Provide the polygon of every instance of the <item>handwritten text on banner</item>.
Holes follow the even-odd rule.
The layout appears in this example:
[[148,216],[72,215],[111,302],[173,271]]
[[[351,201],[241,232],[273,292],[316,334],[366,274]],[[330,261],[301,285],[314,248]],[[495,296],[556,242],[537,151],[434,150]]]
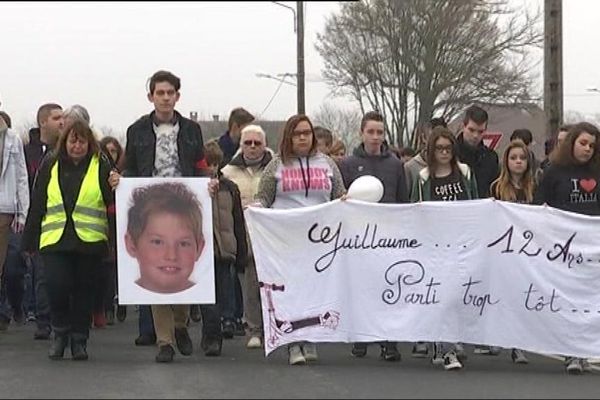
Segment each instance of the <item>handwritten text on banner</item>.
[[248,209],[246,213],[261,288],[265,333],[265,350],[267,354],[282,345],[303,340],[318,342],[395,341],[443,341],[493,345],[545,353],[597,357],[600,351],[600,219],[568,213],[546,207],[512,204],[487,199],[452,203],[434,202],[405,205],[390,205],[336,201],[319,206],[290,210]]

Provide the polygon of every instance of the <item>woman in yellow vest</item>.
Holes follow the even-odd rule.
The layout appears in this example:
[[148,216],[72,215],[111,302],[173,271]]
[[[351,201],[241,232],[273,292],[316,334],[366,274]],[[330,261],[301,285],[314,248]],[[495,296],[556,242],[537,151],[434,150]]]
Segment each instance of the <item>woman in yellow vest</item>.
[[63,358],[65,349],[70,341],[73,360],[87,360],[87,342],[93,306],[94,285],[102,260],[108,251],[109,216],[112,227],[114,220],[114,197],[108,181],[111,166],[106,156],[101,155],[99,147],[88,124],[82,121],[75,121],[65,129],[54,152],[49,154],[43,161],[35,181],[31,206],[24,233],[23,248],[24,252],[33,252],[39,249],[44,264],[51,312],[51,324],[54,331],[54,339],[49,352],[49,357],[54,360]]

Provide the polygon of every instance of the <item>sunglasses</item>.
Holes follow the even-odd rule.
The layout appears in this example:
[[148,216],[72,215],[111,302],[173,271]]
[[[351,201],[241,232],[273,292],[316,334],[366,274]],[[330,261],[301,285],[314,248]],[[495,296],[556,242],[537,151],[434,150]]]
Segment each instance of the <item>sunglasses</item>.
[[261,146],[262,144],[262,142],[261,141],[253,140],[247,140],[242,143],[247,146],[251,146],[253,145],[257,147]]

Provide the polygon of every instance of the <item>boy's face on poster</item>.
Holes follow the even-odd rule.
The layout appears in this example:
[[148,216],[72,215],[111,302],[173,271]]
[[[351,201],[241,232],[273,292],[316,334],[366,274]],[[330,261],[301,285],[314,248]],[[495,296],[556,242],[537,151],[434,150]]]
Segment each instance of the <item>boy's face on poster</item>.
[[145,228],[136,243],[128,233],[125,239],[128,253],[138,260],[140,271],[140,284],[149,290],[160,293],[175,293],[186,289],[189,285],[189,279],[200,256],[204,247],[204,241],[198,242],[188,222],[182,215],[166,212],[150,215]]

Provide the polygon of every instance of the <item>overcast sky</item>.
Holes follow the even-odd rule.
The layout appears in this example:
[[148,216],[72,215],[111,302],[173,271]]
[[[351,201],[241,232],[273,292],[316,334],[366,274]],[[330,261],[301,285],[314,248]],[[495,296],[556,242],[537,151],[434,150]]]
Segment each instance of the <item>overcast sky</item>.
[[[233,107],[244,106],[256,115],[260,115],[279,84],[274,80],[256,77],[257,73],[275,74],[296,71],[296,46],[292,12],[271,2],[191,3],[17,3],[1,2],[0,7],[0,38],[4,53],[0,61],[0,107],[12,116],[16,127],[34,119],[38,106],[46,102],[57,102],[65,106],[77,103],[87,106],[96,127],[109,126],[122,131],[137,118],[152,109],[145,95],[146,79],[158,69],[169,69],[182,79],[181,99],[177,107],[186,117],[193,109],[206,119],[215,113],[225,117]],[[598,0],[570,0],[563,3],[565,108],[587,113],[600,112],[600,93],[585,92],[588,87],[600,87],[600,50],[595,32],[600,6]],[[305,14],[306,108],[308,113],[316,111],[323,102],[332,101],[341,106],[353,106],[348,100],[330,98],[327,86],[318,80],[323,65],[314,47],[317,32],[322,32],[326,16],[338,10],[338,2],[309,3]],[[285,119],[296,111],[296,87],[284,85],[263,115],[263,119]],[[283,2],[294,7],[296,2]]]

